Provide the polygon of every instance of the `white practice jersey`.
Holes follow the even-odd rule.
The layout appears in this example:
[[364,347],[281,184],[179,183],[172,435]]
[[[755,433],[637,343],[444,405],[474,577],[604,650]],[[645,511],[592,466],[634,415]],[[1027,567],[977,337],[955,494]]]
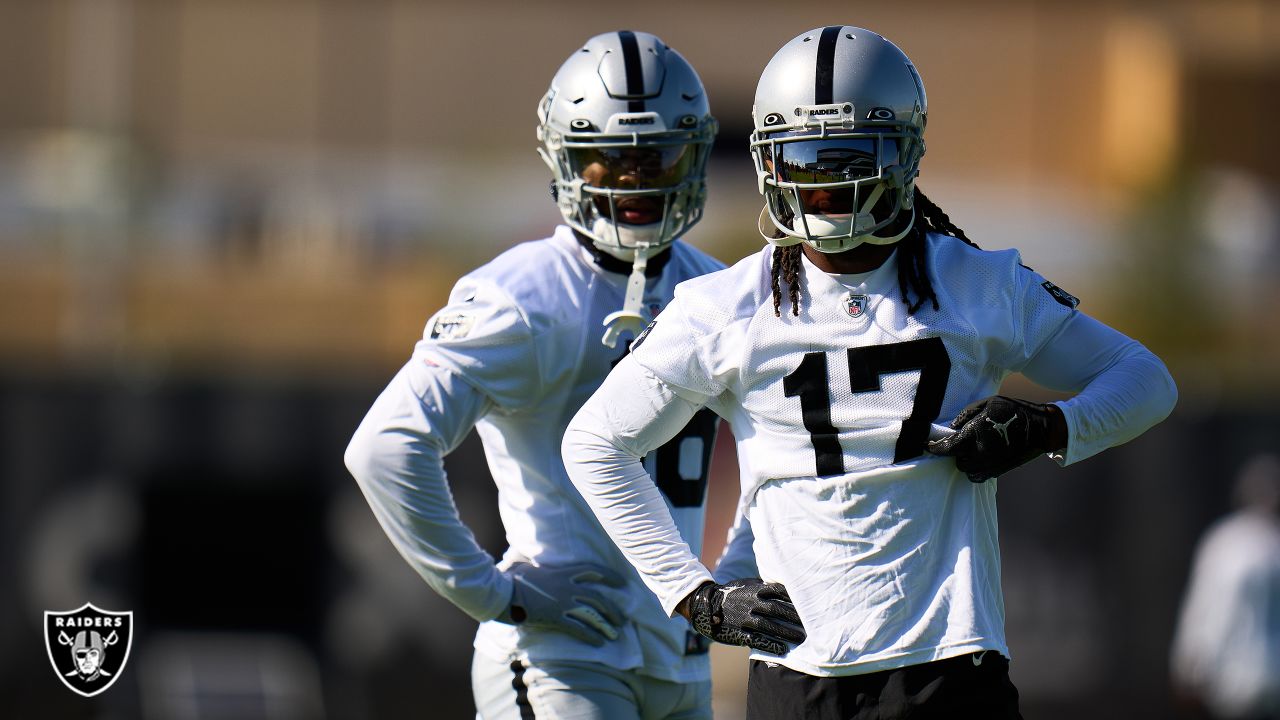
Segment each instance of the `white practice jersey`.
[[[686,656],[689,624],[665,612],[604,532],[567,477],[559,451],[566,424],[627,351],[628,337],[611,349],[601,344],[604,317],[622,308],[627,274],[603,271],[563,225],[551,238],[519,245],[457,281],[447,306],[430,319],[412,357],[371,409],[348,450],[348,463],[385,530],[401,552],[432,587],[481,622],[475,648],[497,659],[593,661],[670,680],[703,680],[710,677],[706,654]],[[592,563],[613,568],[628,581],[625,589],[609,592],[628,620],[619,639],[596,649],[565,634],[489,621],[506,608],[512,588],[458,518],[444,478],[440,459],[463,440],[473,426],[478,430],[498,493],[500,514],[509,546],[498,568],[522,561],[544,566]],[[718,418],[708,411],[696,416],[675,440],[646,458],[682,535],[696,551],[702,543],[707,472]],[[724,267],[722,263],[677,241],[658,275],[649,279],[644,296],[645,310],[654,316],[666,306],[677,283]]]
[[[1169,413],[1176,392],[1162,363],[1139,344],[1076,311],[1076,300],[1021,264],[1016,251],[985,252],[948,236],[929,235],[926,258],[940,310],[927,303],[912,316],[902,302],[894,257],[865,275],[828,275],[804,260],[799,318],[784,295],[781,317],[775,316],[770,287],[771,247],[721,272],[681,284],[674,301],[571,425],[564,444],[572,476],[609,531],[668,609],[709,576],[674,540],[659,508],[639,501],[622,513],[600,499],[640,496],[624,455],[642,452],[684,418],[678,411],[654,408],[644,417],[630,410],[672,391],[692,408],[709,404],[731,422],[761,578],[785,584],[807,630],[808,639],[785,656],[753,655],[813,675],[859,674],[991,649],[1007,656],[997,534],[995,481],[971,483],[950,458],[928,455],[924,443],[968,404],[994,394],[1008,374],[1020,371],[1047,388],[1081,393],[1060,405],[1067,420],[1070,443],[1058,462],[1073,462],[1134,437]],[[628,399],[624,387],[659,385],[647,398]]]

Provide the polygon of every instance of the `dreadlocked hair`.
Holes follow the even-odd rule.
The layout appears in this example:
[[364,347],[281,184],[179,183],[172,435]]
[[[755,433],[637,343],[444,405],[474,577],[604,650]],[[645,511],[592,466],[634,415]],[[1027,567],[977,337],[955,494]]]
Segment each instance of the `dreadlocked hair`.
[[[926,235],[930,232],[941,233],[958,239],[973,247],[978,247],[948,216],[942,209],[928,198],[917,186],[914,190],[915,221],[909,234],[899,242],[899,248],[897,269],[902,302],[907,306],[908,314],[913,314],[928,301],[936,311],[939,304],[926,268]],[[781,290],[780,281],[786,283],[793,316],[798,316],[800,289],[798,281],[801,268],[802,247],[797,244],[784,247],[774,247],[771,274],[771,286],[775,316],[781,316]],[[909,292],[915,295],[914,303]]]
[[793,316],[798,316],[798,310],[800,295],[800,289],[798,281],[802,264],[801,260],[802,252],[799,244],[783,247],[775,247],[773,251],[773,261],[771,271],[771,283],[774,312],[777,317],[781,317],[781,296],[780,279],[788,285],[788,297],[790,301]]

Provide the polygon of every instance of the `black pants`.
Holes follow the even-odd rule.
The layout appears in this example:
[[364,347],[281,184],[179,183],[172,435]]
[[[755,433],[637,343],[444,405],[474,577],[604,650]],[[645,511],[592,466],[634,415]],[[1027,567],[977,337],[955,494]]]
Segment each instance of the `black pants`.
[[816,677],[759,661],[750,662],[746,717],[750,720],[885,720],[939,718],[972,718],[978,720],[1022,720],[1018,708],[1018,692],[1009,679],[1007,659],[995,652],[987,652],[867,674],[838,677]]

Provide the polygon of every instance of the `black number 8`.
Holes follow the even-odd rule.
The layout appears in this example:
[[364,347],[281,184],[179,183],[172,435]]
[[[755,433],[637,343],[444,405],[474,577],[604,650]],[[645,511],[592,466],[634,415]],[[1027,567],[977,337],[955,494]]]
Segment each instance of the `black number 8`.
[[704,409],[698,411],[686,426],[668,442],[645,457],[643,462],[659,489],[669,500],[673,507],[701,507],[705,501],[710,461],[718,429],[719,417],[710,410]]

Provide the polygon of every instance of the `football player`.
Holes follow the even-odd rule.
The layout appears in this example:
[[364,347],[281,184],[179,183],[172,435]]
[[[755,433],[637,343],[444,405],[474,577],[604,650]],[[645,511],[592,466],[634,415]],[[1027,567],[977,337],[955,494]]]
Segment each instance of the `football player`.
[[1190,717],[1204,717],[1218,720],[1280,717],[1280,626],[1276,622],[1276,598],[1280,596],[1280,457],[1272,452],[1260,452],[1245,462],[1235,480],[1232,495],[1235,511],[1211,524],[1198,541],[1172,644],[1171,665],[1175,697]]
[[[683,540],[638,458],[660,445],[705,405],[732,423],[761,578],[785,585],[808,639],[752,653],[747,702],[749,718],[1019,717],[1016,688],[1009,681],[996,516],[996,477],[1043,454],[1069,465],[1137,436],[1169,414],[1177,392],[1165,365],[1142,345],[1079,311],[1077,300],[1022,263],[1016,250],[981,251],[916,187],[928,106],[922,79],[906,55],[884,37],[855,26],[832,26],[805,32],[781,48],[760,76],[750,149],[766,204],[759,223],[770,247],[726,270],[683,283],[666,310],[571,422],[563,446],[569,472],[608,532],[672,615],[688,617],[698,632],[734,644],[765,627],[782,639],[794,630],[777,606],[777,590],[760,579],[718,584]],[[1072,397],[1047,405],[996,394],[1003,379],[1015,372]]]
[[[678,239],[701,219],[705,170],[716,127],[700,77],[683,57],[650,33],[623,31],[594,36],[563,63],[537,108],[539,152],[553,173],[552,192],[565,221],[550,237],[516,246],[458,281],[446,306],[430,319],[410,358],[369,410],[344,457],[382,527],[398,550],[431,587],[479,622],[472,669],[473,693],[483,718],[699,718],[711,716],[708,643],[662,609],[602,530],[565,472],[558,449],[567,421],[623,356],[629,342],[669,301],[676,284],[724,266]],[[706,413],[692,416],[672,441],[648,454],[646,463],[679,530],[696,551],[701,542],[708,465],[719,419]],[[509,547],[497,566],[457,516],[441,461],[475,427],[483,443]],[[723,565],[728,576],[754,573],[749,530],[735,524]]]

